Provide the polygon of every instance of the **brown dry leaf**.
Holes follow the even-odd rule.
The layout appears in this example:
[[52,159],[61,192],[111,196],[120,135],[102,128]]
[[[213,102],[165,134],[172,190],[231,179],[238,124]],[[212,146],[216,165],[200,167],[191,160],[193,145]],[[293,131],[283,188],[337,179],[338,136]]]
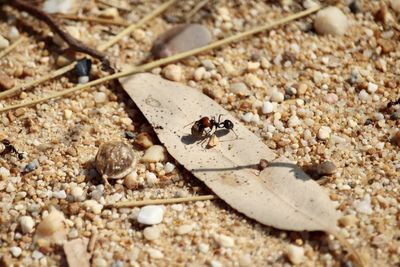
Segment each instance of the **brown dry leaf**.
[[90,260],[91,256],[90,255],[87,251],[87,249],[89,241],[87,238],[78,238],[80,239],[76,239],[66,242],[63,247],[67,259],[68,265],[69,266],[90,267]]
[[[285,158],[276,158],[276,154],[271,150],[257,137],[219,105],[208,97],[194,89],[183,85],[165,80],[157,76],[149,74],[137,74],[120,80],[124,88],[147,119],[152,125],[160,140],[175,159],[204,183],[216,194],[233,208],[262,223],[280,229],[301,231],[305,230],[312,231],[322,230],[337,235],[337,221],[339,215],[329,198],[322,188],[299,168]],[[215,132],[219,139],[219,145],[208,150],[192,137],[189,124],[204,116],[217,117],[221,114],[223,120],[228,119],[233,122],[236,135],[232,132],[221,130]],[[257,170],[261,158],[269,161],[268,167],[261,172]]]

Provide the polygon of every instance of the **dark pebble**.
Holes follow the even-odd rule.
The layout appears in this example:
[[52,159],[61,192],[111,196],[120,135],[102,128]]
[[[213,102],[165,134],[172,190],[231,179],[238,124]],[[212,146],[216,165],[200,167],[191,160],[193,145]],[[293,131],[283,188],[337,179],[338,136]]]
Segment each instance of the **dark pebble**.
[[361,10],[360,3],[356,0],[352,1],[349,5],[349,8],[351,12],[355,14],[360,12]]
[[321,163],[316,166],[315,167],[316,171],[319,176],[332,175],[336,172],[337,167],[336,166],[333,162],[327,161],[322,163]]
[[390,117],[391,120],[396,120],[400,119],[400,111],[395,111],[397,112],[392,113]]
[[137,134],[134,133],[130,131],[126,131],[125,134],[125,138],[130,139],[135,139],[137,135]]
[[92,63],[90,59],[85,58],[80,60],[79,60],[75,67],[76,72],[78,77],[86,76],[90,76],[91,69],[92,65]]
[[25,172],[29,172],[33,171],[39,167],[39,165],[40,165],[38,160],[36,159],[35,159],[29,163],[25,166],[23,171]]
[[368,118],[365,122],[364,124],[365,126],[373,124],[373,123],[372,119]]

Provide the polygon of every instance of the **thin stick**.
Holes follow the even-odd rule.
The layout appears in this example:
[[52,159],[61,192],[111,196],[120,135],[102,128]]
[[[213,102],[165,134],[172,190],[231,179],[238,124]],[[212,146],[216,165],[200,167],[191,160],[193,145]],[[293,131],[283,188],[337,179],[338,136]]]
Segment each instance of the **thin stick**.
[[94,22],[102,24],[116,25],[119,26],[129,26],[130,24],[122,20],[106,19],[97,17],[85,16],[79,16],[71,14],[57,14],[56,17],[59,18],[72,20],[81,21],[85,21]]
[[[107,49],[115,43],[126,34],[130,33],[140,26],[141,26],[162,12],[175,2],[177,0],[172,0],[167,3],[159,7],[136,23],[130,26],[124,30],[119,34],[112,40],[105,44],[98,47],[98,51],[103,51]],[[19,91],[22,91],[46,81],[52,79],[65,73],[73,69],[77,62],[74,62],[70,64],[60,69],[59,69],[52,73],[29,83],[20,85],[3,92],[0,92],[0,99],[15,93]]]
[[185,17],[186,22],[189,22],[193,16],[195,14],[206,5],[209,1],[210,0],[203,0],[197,4]]
[[9,46],[3,50],[1,51],[0,52],[0,58],[1,58],[8,54],[9,53],[19,45],[17,44],[20,44],[25,38],[26,37],[22,36],[20,37]]
[[55,98],[63,96],[79,90],[85,89],[101,83],[133,74],[150,70],[156,67],[174,62],[190,56],[192,56],[211,49],[233,42],[237,41],[246,37],[288,22],[292,20],[300,18],[315,12],[321,8],[318,6],[292,15],[290,16],[266,25],[259,26],[245,32],[223,39],[202,47],[181,53],[165,58],[154,61],[143,65],[130,67],[128,70],[120,72],[92,81],[88,83],[79,85],[75,87],[58,92],[45,97],[34,100],[29,102],[10,106],[0,109],[0,112],[2,112],[18,108],[32,105]]
[[121,10],[125,11],[129,11],[127,12],[132,11],[128,8],[126,8],[111,2],[102,0],[97,0],[97,2],[109,7],[114,7]]
[[347,240],[347,239],[336,230],[331,230],[327,232],[331,234],[341,243],[341,244],[353,257],[353,261],[355,264],[355,266],[359,267],[374,266],[373,264],[369,264],[365,262],[364,258],[358,252]]
[[102,51],[107,48],[110,47],[116,43],[125,36],[129,34],[134,31],[137,27],[141,26],[146,22],[151,19],[160,14],[177,1],[175,0],[168,0],[170,1],[164,3],[161,5],[154,11],[147,15],[141,20],[135,24],[134,24],[129,27],[128,27],[122,31],[113,38],[104,44],[99,47],[99,50]]
[[143,206],[148,205],[155,205],[168,204],[183,203],[187,202],[200,201],[213,200],[218,198],[217,196],[213,195],[205,195],[201,196],[193,196],[181,198],[161,199],[155,199],[136,201],[128,201],[120,202],[113,204],[105,205],[108,207],[122,208],[135,207]]

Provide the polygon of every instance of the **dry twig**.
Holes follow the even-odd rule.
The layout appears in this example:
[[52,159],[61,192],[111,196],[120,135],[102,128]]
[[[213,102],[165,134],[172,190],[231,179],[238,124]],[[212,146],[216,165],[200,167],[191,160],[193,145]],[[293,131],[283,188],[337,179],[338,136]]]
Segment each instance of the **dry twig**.
[[4,57],[6,55],[12,51],[14,49],[25,39],[24,36],[21,36],[8,47],[1,51],[0,52],[0,58]]
[[172,204],[190,202],[196,201],[200,201],[213,200],[218,198],[217,196],[213,195],[205,195],[203,196],[193,196],[181,198],[159,199],[154,199],[138,201],[128,201],[120,202],[113,204],[105,205],[108,207],[120,208],[135,207],[149,205],[153,205]]
[[86,21],[99,23],[104,24],[114,25],[121,26],[126,26],[130,25],[129,23],[122,20],[108,19],[101,18],[97,17],[85,16],[80,16],[69,14],[57,14],[56,17],[59,18],[72,20],[81,21]]

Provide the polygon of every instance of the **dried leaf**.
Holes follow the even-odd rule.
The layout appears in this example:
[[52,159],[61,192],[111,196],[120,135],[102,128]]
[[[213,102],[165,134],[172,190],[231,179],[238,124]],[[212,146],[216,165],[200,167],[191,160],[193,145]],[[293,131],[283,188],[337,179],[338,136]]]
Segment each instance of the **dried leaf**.
[[87,250],[88,245],[89,241],[87,238],[78,238],[80,239],[76,239],[66,242],[63,247],[67,259],[68,265],[69,266],[90,267],[90,256]]
[[[321,187],[294,164],[284,157],[276,158],[276,154],[271,150],[251,132],[225,110],[211,99],[192,88],[165,80],[157,76],[149,74],[137,74],[120,80],[124,88],[147,119],[152,125],[160,140],[175,159],[204,183],[216,194],[233,208],[262,223],[280,229],[301,231],[305,230],[312,231],[320,230],[328,232],[340,237],[338,233],[336,224],[339,216],[328,196]],[[234,130],[238,137],[233,132],[222,129],[215,132],[219,140],[219,145],[208,150],[192,137],[189,125],[203,116],[218,117],[221,113],[223,120],[228,119],[234,123]],[[258,163],[264,159],[269,162],[268,166],[260,172]],[[352,247],[342,237],[341,241],[353,254],[358,256]]]

